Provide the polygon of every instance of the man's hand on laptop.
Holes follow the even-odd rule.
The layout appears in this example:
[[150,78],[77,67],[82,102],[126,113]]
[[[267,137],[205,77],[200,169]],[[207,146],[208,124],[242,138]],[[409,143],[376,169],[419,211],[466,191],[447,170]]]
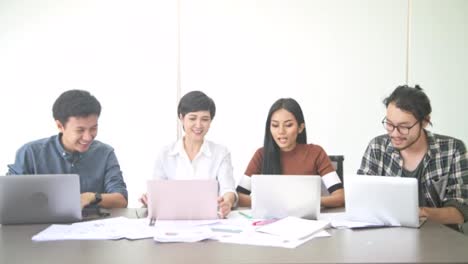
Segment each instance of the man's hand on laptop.
[[89,205],[93,202],[94,202],[95,198],[95,193],[90,192],[86,192],[81,194],[81,208],[83,208]]
[[430,207],[420,207],[420,217],[424,217],[427,219],[443,224],[463,224],[465,220],[463,215],[457,208],[453,207],[432,208]]

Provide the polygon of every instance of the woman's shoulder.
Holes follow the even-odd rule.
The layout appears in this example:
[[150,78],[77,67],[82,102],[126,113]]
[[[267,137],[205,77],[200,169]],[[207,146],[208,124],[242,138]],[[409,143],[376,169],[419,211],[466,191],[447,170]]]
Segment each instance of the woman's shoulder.
[[254,156],[256,156],[263,157],[264,151],[264,147],[261,147],[259,148],[255,151]]
[[320,145],[316,144],[308,143],[310,144],[298,144],[299,150],[300,151],[317,154],[323,153],[326,154],[325,150]]
[[257,153],[262,153],[263,155],[264,147],[260,147],[254,152]]
[[309,143],[307,144],[298,144],[297,146],[304,149],[318,151],[323,151],[323,149],[320,145],[316,144]]
[[204,145],[205,143],[209,150],[215,153],[230,153],[230,152],[227,146],[217,143],[214,142],[210,140],[205,140]]
[[168,158],[169,156],[173,156],[177,154],[180,147],[181,142],[177,141],[172,142],[172,143],[164,145],[161,147],[156,149],[156,154],[157,160],[162,160]]
[[181,140],[177,140],[165,145],[160,149],[162,153],[163,152],[168,153],[170,152],[177,151],[182,145],[183,144]]

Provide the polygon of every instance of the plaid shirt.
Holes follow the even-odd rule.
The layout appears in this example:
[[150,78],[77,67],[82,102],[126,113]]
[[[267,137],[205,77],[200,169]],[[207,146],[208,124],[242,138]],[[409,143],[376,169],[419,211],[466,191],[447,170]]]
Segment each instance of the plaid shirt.
[[[451,137],[433,134],[429,131],[425,130],[428,143],[428,151],[423,159],[423,175],[420,180],[420,187],[427,205],[433,207],[445,207],[449,206],[456,207],[463,215],[466,222],[468,219],[468,154],[462,141]],[[392,146],[389,135],[382,135],[373,139],[368,146],[362,159],[361,166],[357,173],[363,175],[402,176],[403,172],[403,161],[399,151]]]

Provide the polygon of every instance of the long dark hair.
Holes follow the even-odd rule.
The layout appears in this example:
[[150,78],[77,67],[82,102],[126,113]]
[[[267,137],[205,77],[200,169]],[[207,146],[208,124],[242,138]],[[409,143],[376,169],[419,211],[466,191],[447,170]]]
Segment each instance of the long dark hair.
[[270,130],[271,120],[273,113],[280,109],[284,109],[293,114],[299,126],[304,123],[304,128],[302,132],[297,136],[296,142],[299,144],[306,144],[307,140],[304,117],[302,110],[300,106],[297,101],[291,98],[281,98],[276,101],[270,108],[266,122],[265,130],[263,155],[262,174],[282,174],[281,164],[280,149],[273,138]]
[[420,122],[429,121],[429,115],[431,114],[432,110],[429,98],[424,92],[422,88],[418,84],[414,88],[406,85],[402,85],[397,87],[390,96],[384,99],[383,103],[388,109],[389,103],[394,103],[399,108],[405,111],[409,112]]

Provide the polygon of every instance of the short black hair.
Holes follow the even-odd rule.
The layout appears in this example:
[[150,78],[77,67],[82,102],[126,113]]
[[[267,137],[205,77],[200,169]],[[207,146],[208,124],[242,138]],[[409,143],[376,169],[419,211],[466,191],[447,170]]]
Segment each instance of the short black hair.
[[384,106],[388,107],[390,103],[394,103],[399,108],[405,111],[412,113],[415,118],[420,122],[425,121],[429,121],[429,115],[431,114],[432,110],[429,98],[424,92],[422,88],[418,85],[411,87],[406,85],[402,85],[397,87],[388,97],[383,100]]
[[98,100],[92,95],[88,91],[80,90],[70,90],[64,92],[58,97],[53,105],[52,111],[54,119],[59,121],[65,126],[70,116],[71,117],[86,117],[91,115],[95,115],[99,116],[101,112],[101,106]]
[[180,116],[184,117],[187,113],[199,111],[209,111],[211,119],[213,120],[216,112],[216,107],[214,101],[204,93],[200,91],[191,91],[183,96],[179,101],[177,113],[179,118]]

